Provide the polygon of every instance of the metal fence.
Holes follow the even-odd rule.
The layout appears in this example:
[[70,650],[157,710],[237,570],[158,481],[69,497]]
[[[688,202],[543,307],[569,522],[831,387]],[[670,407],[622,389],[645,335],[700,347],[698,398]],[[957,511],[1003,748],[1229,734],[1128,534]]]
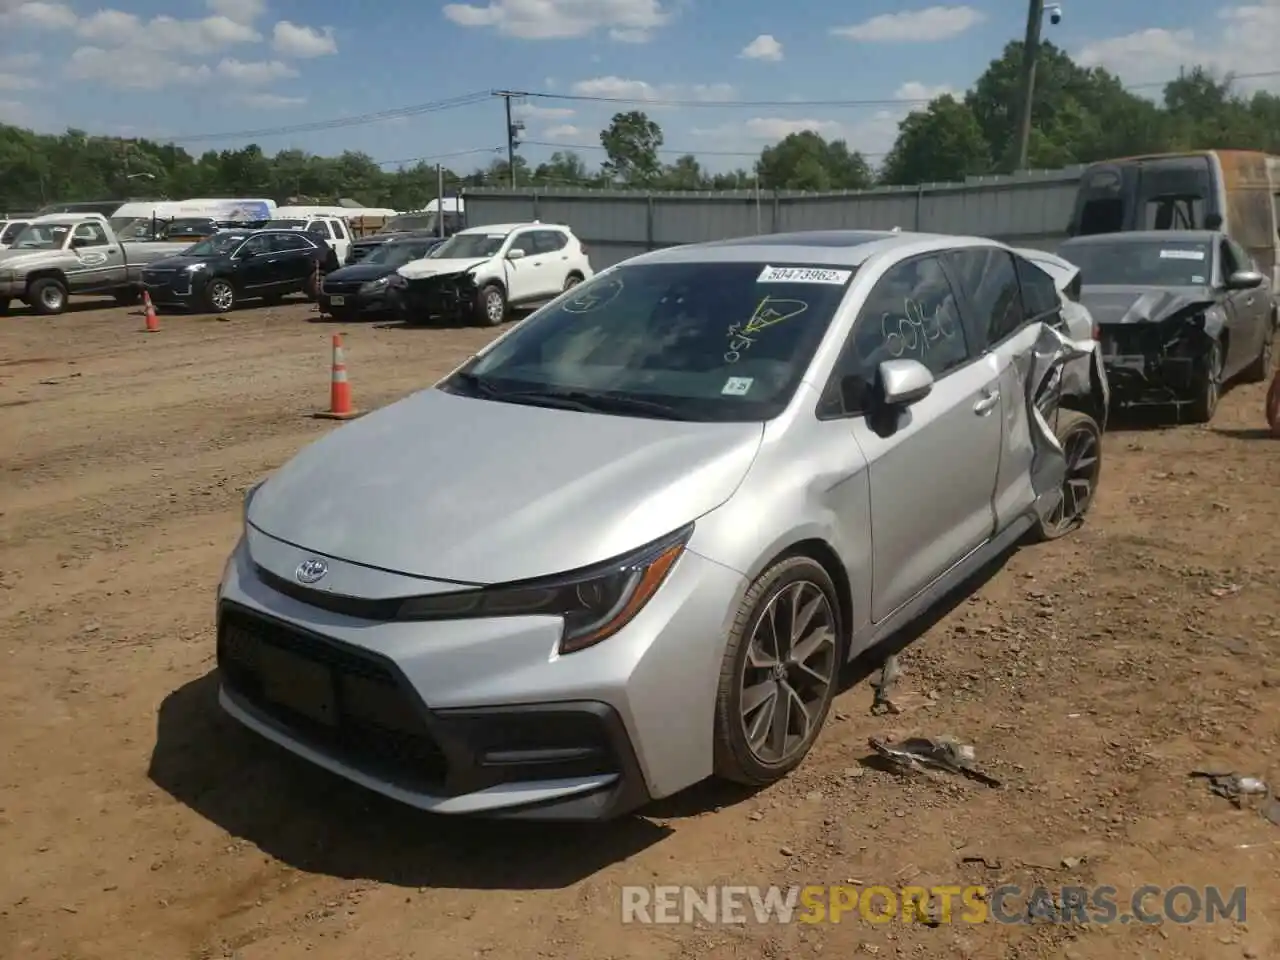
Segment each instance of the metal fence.
[[1053,250],[1065,237],[1082,166],[1052,171],[1037,171],[1010,176],[971,178],[965,182],[817,194],[786,191],[656,192],[562,188],[468,188],[464,193],[468,225],[538,221],[569,224],[587,247],[593,264],[598,270],[640,253],[669,246],[756,234],[819,229],[889,229],[988,236],[1014,245]]

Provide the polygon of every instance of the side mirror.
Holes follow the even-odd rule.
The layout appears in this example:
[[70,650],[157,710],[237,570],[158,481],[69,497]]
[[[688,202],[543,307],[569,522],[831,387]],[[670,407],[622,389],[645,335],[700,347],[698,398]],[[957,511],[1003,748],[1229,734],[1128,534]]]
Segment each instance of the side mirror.
[[879,365],[878,374],[882,401],[886,406],[901,407],[913,404],[924,398],[931,392],[934,382],[933,374],[919,361],[911,359],[896,359],[883,362]]
[[523,248],[511,248],[506,255],[506,259],[514,261],[525,257],[526,254]]
[[1239,270],[1227,277],[1226,286],[1228,290],[1246,290],[1258,288],[1265,281],[1262,273],[1252,270]]

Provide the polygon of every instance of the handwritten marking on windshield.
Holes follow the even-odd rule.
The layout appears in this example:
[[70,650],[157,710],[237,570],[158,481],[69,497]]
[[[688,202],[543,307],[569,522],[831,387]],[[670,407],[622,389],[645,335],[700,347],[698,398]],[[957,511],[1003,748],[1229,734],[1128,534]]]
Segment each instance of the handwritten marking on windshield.
[[741,358],[741,353],[755,343],[758,334],[769,327],[800,315],[807,311],[809,304],[801,300],[772,298],[766,296],[758,304],[751,318],[744,324],[734,324],[728,328],[729,344],[723,360],[729,364],[737,363]]
[[904,298],[904,315],[894,320],[888,312],[882,313],[881,324],[886,349],[893,358],[899,358],[908,352],[922,356],[927,354],[932,343],[942,339],[950,340],[954,337],[957,329],[953,319],[943,311],[941,302],[936,306],[933,315],[927,315],[919,302],[909,298]]
[[621,293],[624,285],[621,278],[615,277],[607,280],[603,283],[593,284],[591,288],[565,302],[561,308],[567,312],[578,314],[590,313],[612,303]]

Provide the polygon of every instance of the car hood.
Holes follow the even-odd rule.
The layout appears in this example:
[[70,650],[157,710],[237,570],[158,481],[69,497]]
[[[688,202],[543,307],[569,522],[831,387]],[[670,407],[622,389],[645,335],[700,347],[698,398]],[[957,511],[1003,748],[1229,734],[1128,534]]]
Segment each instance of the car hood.
[[722,504],[737,488],[752,463],[763,437],[763,423],[693,423],[592,414],[469,398],[430,388],[349,424],[309,446],[269,478],[252,499],[246,521],[261,532],[320,555],[415,576],[477,584],[501,583],[565,572],[616,557],[675,530]]
[[7,248],[0,251],[0,269],[7,270],[21,270],[54,257],[71,256],[70,251],[58,250],[39,250]]
[[1207,287],[1099,286],[1086,286],[1081,291],[1081,301],[1091,314],[1095,322],[1104,325],[1161,322],[1183,312],[1196,312],[1213,305],[1217,301],[1213,291]]
[[413,261],[401,267],[397,272],[407,279],[414,280],[437,276],[456,274],[488,262],[488,258],[470,258],[444,259],[426,258]]
[[177,255],[179,256],[167,256],[153,261],[146,265],[148,270],[182,270],[195,265],[208,263],[217,258],[209,257],[192,257]]
[[378,279],[394,273],[396,268],[391,265],[379,263],[358,263],[335,270],[325,275],[325,281],[348,282],[365,282]]

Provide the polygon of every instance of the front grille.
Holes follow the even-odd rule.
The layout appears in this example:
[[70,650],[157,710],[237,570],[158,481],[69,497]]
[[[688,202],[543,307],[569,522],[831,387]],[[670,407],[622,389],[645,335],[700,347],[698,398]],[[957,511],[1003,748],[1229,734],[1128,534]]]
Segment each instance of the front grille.
[[217,647],[218,667],[228,689],[311,745],[355,768],[414,790],[440,789],[447,775],[447,760],[427,728],[418,704],[386,663],[374,656],[233,606],[222,606]]
[[351,296],[356,294],[363,285],[363,281],[326,281],[323,285],[323,291],[325,295]]

